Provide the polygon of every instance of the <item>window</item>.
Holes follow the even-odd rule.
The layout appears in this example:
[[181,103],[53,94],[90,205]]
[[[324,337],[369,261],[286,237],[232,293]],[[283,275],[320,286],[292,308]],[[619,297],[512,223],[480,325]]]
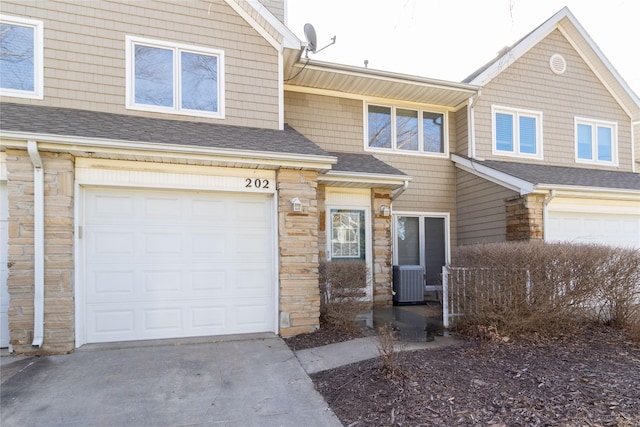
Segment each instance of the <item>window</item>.
[[223,78],[224,56],[222,51],[138,38],[127,36],[127,107],[133,109],[222,118],[224,114],[224,83]]
[[612,165],[617,165],[617,123],[577,118],[575,119],[576,151],[576,162],[607,164]]
[[442,286],[441,277],[442,267],[446,264],[449,257],[448,252],[448,216],[430,215],[413,215],[409,214],[395,216],[395,242],[394,265],[421,265],[425,272],[425,284],[432,286]]
[[330,247],[332,259],[365,259],[365,210],[341,209],[331,209],[330,213],[331,217],[331,242]]
[[446,148],[445,131],[445,113],[425,111],[416,109],[398,108],[389,106],[367,105],[367,134],[366,149],[375,150],[386,150],[407,153],[438,154],[445,155]]
[[38,99],[43,99],[43,22],[27,19],[0,15],[0,95]]
[[494,142],[493,147],[493,153],[500,155],[522,156],[542,159],[542,113],[538,112],[511,109],[502,107],[492,107],[493,113],[493,138]]

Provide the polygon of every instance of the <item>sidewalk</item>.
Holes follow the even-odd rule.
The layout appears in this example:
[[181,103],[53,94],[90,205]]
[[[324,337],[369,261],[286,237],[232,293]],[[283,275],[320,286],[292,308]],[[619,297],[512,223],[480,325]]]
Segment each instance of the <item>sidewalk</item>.
[[[377,357],[379,356],[376,337],[365,337],[344,342],[327,345],[319,347],[301,350],[294,352],[297,358],[305,371],[309,374],[331,369],[357,362]],[[441,336],[436,336],[434,341],[417,343],[411,342],[397,342],[396,351],[411,351],[425,349],[433,349],[447,346],[456,345],[462,341],[453,337]]]

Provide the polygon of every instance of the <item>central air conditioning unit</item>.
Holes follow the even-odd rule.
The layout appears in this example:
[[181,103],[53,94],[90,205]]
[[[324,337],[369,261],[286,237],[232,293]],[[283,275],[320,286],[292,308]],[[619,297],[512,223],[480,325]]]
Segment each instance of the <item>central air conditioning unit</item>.
[[424,303],[424,272],[422,266],[410,265],[403,266],[393,266],[393,292],[394,290],[393,301],[394,305],[420,304]]

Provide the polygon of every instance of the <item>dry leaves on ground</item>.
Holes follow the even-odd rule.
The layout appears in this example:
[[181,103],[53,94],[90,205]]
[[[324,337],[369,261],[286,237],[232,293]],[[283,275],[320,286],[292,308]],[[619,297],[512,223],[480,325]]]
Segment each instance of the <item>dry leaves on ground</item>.
[[599,327],[557,340],[511,343],[499,342],[483,343],[468,341],[459,346],[403,353],[397,362],[402,365],[403,376],[390,379],[383,371],[378,358],[311,375],[315,385],[345,426],[507,426],[618,426],[627,427],[640,425],[640,347],[628,341],[626,335],[618,329]]

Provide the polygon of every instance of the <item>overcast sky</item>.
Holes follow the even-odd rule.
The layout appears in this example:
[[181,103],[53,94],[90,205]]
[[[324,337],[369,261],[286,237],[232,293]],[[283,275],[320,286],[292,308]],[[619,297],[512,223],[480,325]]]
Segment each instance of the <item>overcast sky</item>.
[[305,40],[303,29],[305,23],[311,23],[316,29],[318,49],[331,42],[331,37],[336,36],[336,44],[310,57],[317,60],[360,66],[364,66],[364,60],[368,60],[370,68],[452,81],[460,81],[494,57],[504,47],[512,44],[544,22],[566,5],[635,93],[640,95],[640,1],[635,0],[371,0],[288,0],[288,26],[301,40]]

